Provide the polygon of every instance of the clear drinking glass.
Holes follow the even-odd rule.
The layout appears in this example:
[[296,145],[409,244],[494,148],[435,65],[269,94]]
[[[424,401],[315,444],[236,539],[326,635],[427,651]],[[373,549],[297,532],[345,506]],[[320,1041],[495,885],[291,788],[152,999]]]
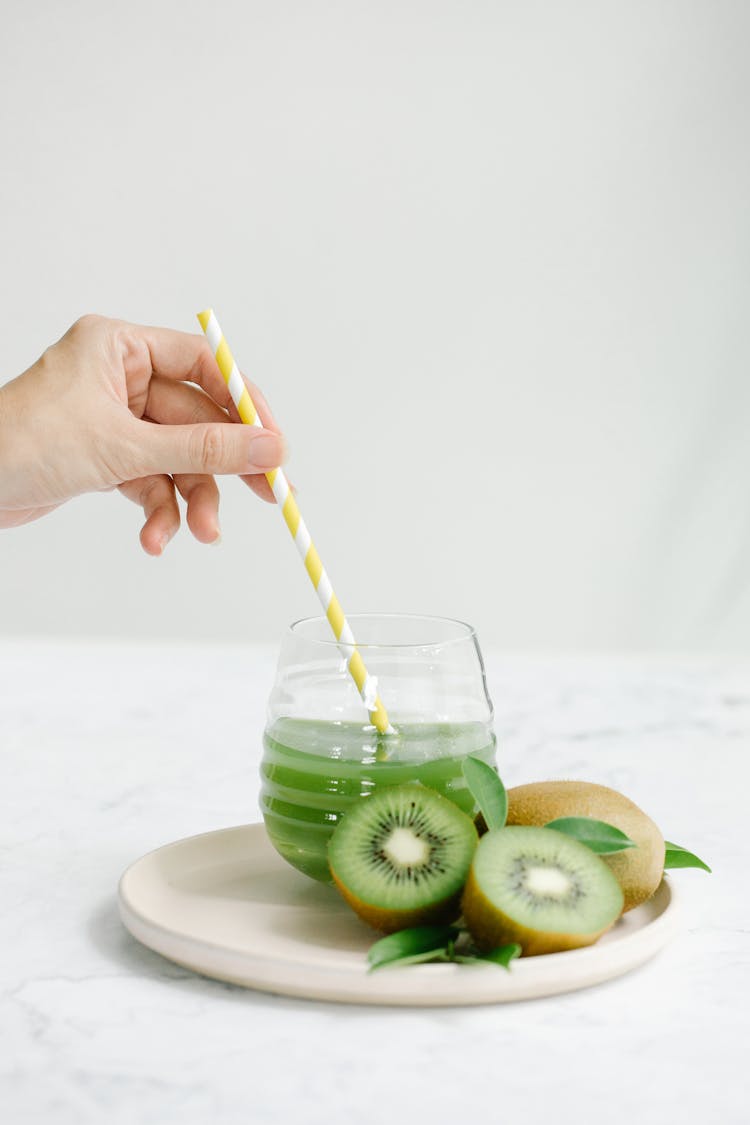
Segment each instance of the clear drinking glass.
[[326,843],[340,818],[354,802],[373,793],[376,788],[416,780],[442,793],[469,814],[475,808],[461,771],[462,759],[471,753],[494,765],[496,744],[492,726],[493,708],[487,692],[483,661],[474,628],[462,622],[429,616],[362,614],[348,618],[368,672],[377,678],[379,691],[396,734],[382,736],[372,724],[325,617],[300,620],[288,629],[282,642],[274,687],[269,700],[262,766],[261,807],[268,835],[280,855],[301,871],[319,881],[330,882]]

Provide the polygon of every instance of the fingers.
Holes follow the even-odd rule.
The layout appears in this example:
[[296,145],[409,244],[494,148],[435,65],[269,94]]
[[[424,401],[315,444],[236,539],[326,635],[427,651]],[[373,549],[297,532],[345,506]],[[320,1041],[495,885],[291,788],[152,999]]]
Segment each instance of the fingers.
[[186,516],[189,529],[199,542],[209,544],[217,543],[220,539],[220,529],[218,516],[219,500],[219,493],[214,477],[194,474],[178,474],[175,478],[175,484],[180,494],[186,502],[187,506]]
[[[166,465],[160,470],[175,473],[189,472],[210,473],[237,473],[243,476],[261,474],[281,464],[286,459],[286,446],[261,394],[257,405],[259,415],[268,419],[274,429],[268,430],[239,424],[227,425],[228,414],[206,393],[190,385],[155,376],[151,380],[146,408],[146,418],[164,424],[164,433],[149,435],[149,457],[160,456],[172,449],[179,460],[171,470]],[[272,498],[272,493],[265,479],[260,478],[250,487],[265,499]],[[203,423],[217,423],[208,428]]]
[[[184,383],[174,382],[155,376],[151,381],[146,409],[147,420],[174,425],[227,420],[228,415],[202,390]],[[262,472],[255,475],[243,475],[242,479],[259,497],[267,502],[274,502],[273,492]],[[261,395],[256,404],[261,417],[266,417],[276,426]],[[176,485],[183,496],[183,474],[176,474]],[[214,541],[216,533],[208,539],[197,536],[202,541]],[[188,510],[188,524],[192,527]],[[201,522],[203,518],[196,516]]]
[[181,475],[173,482],[169,477],[161,475],[146,477],[123,483],[119,489],[125,496],[143,507],[146,520],[140,536],[142,547],[151,555],[160,555],[180,526],[180,517],[175,495],[175,485],[187,504],[187,522],[194,536],[202,543],[215,543],[220,537],[218,518],[219,495],[217,485],[212,477],[192,475]]
[[188,425],[161,425],[133,418],[131,426],[131,451],[135,472],[123,475],[138,476],[166,473],[236,474],[241,475],[267,472],[281,464],[286,457],[283,438],[279,435],[261,428],[217,422]]
[[[273,503],[275,497],[263,473],[279,464],[285,453],[283,438],[277,432],[229,423],[227,413],[200,388],[154,375],[150,384],[144,421],[132,420],[138,434],[131,446],[140,458],[138,477],[121,485],[121,492],[144,507],[146,522],[141,533],[141,542],[148,554],[159,555],[178,528],[180,520],[175,497],[175,486],[187,503],[187,522],[192,533],[201,543],[215,543],[221,538],[218,516],[219,492],[211,472],[236,472],[235,461],[237,455],[250,456],[250,472],[239,472],[243,479],[259,497]],[[270,441],[270,452],[265,465],[263,449]]]
[[242,476],[243,482],[261,499],[269,503],[276,503],[272,489],[264,475]]
[[[168,380],[192,382],[201,387],[217,404],[228,412],[234,422],[240,420],[228,389],[205,337],[201,335],[184,333],[165,328],[130,326],[140,333],[148,348],[153,373]],[[279,429],[262,391],[242,375],[264,427],[278,433]]]
[[180,425],[214,421],[226,423],[230,420],[227,410],[219,406],[216,401],[201,389],[184,382],[176,382],[156,375],[151,378],[144,414],[147,420],[170,425]]
[[231,401],[230,394],[206,339],[203,335],[185,333],[160,327],[128,325],[147,346],[150,358],[151,372],[167,379],[192,382],[202,387],[220,406],[227,408]]
[[180,527],[180,517],[173,483],[168,475],[151,475],[142,478],[128,481],[119,486],[119,490],[129,499],[143,507],[146,520],[140,534],[140,541],[145,551],[152,556],[161,555],[167,544]]

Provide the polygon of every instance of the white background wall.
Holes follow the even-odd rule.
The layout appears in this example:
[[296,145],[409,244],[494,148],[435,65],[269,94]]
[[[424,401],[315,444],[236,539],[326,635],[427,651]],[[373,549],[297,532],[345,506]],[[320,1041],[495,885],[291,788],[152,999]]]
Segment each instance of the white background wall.
[[[415,610],[469,618],[486,643],[514,647],[750,647],[750,160],[748,146],[750,4],[711,0],[546,3],[456,0],[272,0],[47,2],[3,4],[0,43],[0,382],[18,373],[85,310],[196,331],[195,311],[213,303],[240,364],[263,386],[290,440],[300,504],[345,608]],[[182,533],[159,561],[142,555],[139,511],[116,494],[83,498],[32,526],[0,533],[0,629],[4,632],[276,639],[287,622],[318,608],[280,519],[233,480],[224,486],[222,546],[211,551]]]

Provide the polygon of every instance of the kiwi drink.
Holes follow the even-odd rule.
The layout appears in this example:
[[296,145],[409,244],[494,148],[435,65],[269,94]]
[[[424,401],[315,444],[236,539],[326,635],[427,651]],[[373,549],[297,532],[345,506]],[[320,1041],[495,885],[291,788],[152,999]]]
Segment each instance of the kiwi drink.
[[462,774],[462,760],[470,754],[495,764],[495,737],[485,722],[443,723],[398,723],[398,734],[381,738],[369,727],[343,722],[279,718],[265,731],[260,804],[269,838],[280,855],[296,868],[317,881],[331,883],[327,857],[328,840],[342,815],[357,801],[383,787],[418,781],[448,798],[463,811],[471,815],[475,806]]

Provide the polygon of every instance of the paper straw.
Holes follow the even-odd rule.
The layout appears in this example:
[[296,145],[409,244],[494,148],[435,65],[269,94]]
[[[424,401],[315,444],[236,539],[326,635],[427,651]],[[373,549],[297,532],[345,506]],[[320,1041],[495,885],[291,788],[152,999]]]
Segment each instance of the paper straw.
[[[341,651],[347,661],[347,667],[368,710],[371,722],[382,733],[393,733],[387,713],[378,693],[376,679],[368,673],[354,637],[309,533],[283,469],[278,467],[265,474],[290,533],[297,547]],[[243,423],[263,428],[256,409],[212,309],[207,309],[198,314],[198,318]]]

